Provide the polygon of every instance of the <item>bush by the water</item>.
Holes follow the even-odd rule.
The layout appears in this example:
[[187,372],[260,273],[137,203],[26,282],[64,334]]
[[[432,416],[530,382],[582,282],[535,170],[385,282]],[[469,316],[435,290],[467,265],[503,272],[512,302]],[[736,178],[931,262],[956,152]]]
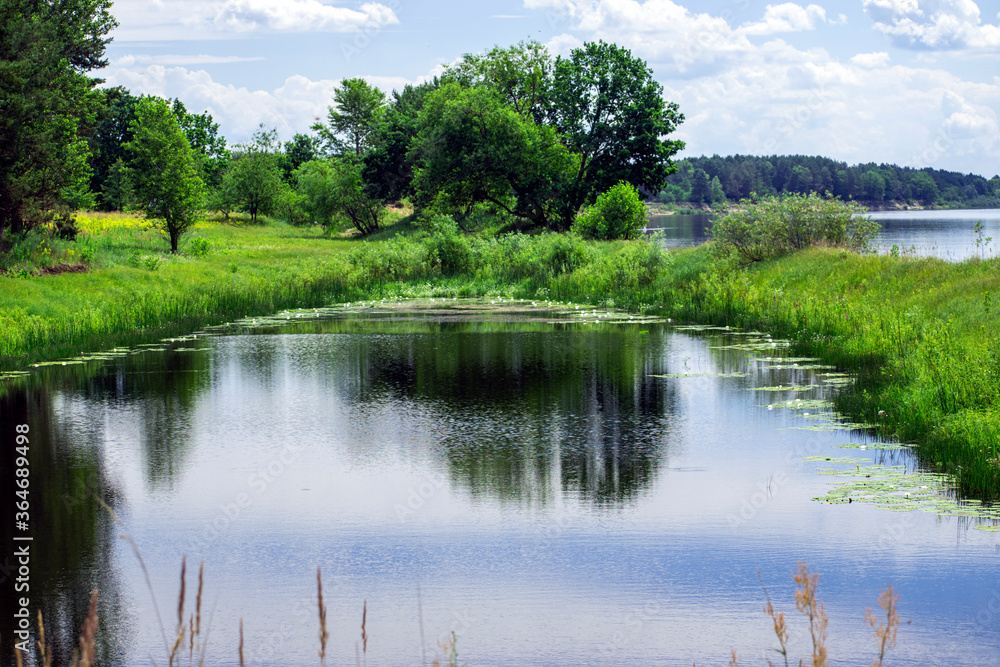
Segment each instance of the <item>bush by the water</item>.
[[834,199],[825,199],[814,193],[808,195],[789,194],[779,197],[754,198],[741,200],[737,209],[724,216],[713,224],[711,234],[723,247],[733,249],[741,259],[748,263],[767,260],[815,245],[825,245],[842,247],[861,252],[868,250],[872,240],[879,230],[879,224],[865,214],[867,210],[858,204]]
[[647,222],[647,217],[644,203],[635,187],[628,183],[620,182],[597,197],[595,204],[584,211],[575,221],[573,228],[586,239],[611,240],[635,239],[640,236]]

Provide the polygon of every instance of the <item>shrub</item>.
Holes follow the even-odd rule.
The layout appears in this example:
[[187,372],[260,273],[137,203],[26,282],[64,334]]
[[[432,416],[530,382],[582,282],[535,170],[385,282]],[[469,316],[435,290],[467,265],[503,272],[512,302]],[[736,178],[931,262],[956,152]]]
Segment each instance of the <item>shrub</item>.
[[424,244],[427,249],[428,260],[432,266],[438,266],[443,276],[453,275],[467,271],[472,266],[472,253],[471,246],[467,238],[461,234],[455,221],[451,216],[443,215],[439,215],[420,220],[417,224],[429,234],[424,240]]
[[427,277],[428,272],[427,268],[428,260],[426,248],[421,244],[406,238],[399,237],[375,243],[365,241],[349,253],[348,260],[353,268],[351,279],[363,284],[382,283],[420,279]]
[[188,251],[190,255],[197,257],[204,257],[209,251],[211,244],[208,240],[202,237],[193,237],[188,244]]
[[647,222],[645,206],[635,187],[625,182],[620,182],[600,195],[593,206],[584,211],[573,224],[573,229],[585,238],[603,240],[635,239],[640,236]]
[[782,197],[742,199],[738,208],[716,221],[711,228],[712,237],[725,248],[734,250],[745,262],[750,263],[778,257],[813,245],[828,245],[842,247],[861,252],[869,250],[871,241],[879,229],[879,224],[864,214],[867,210],[853,202],[844,202],[837,199],[825,199],[814,193],[808,195],[787,194]]

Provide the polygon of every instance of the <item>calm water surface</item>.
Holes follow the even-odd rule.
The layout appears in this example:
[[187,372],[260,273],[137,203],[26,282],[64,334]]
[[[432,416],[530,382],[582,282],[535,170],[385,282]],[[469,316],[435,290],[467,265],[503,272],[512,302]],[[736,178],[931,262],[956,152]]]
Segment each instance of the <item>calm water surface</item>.
[[[1,398],[6,452],[15,422],[31,425],[34,546],[32,589],[63,657],[68,653],[92,587],[100,587],[103,665],[167,664],[165,643],[139,561],[120,533],[129,533],[141,551],[172,644],[181,558],[188,558],[187,613],[192,609],[198,561],[206,564],[202,625],[210,625],[205,665],[236,665],[239,622],[243,617],[248,665],[317,664],[316,567],[322,566],[330,636],[328,664],[354,664],[365,602],[368,665],[421,665],[422,630],[429,663],[439,639],[455,631],[462,662],[475,665],[723,664],[734,646],[745,664],[761,664],[774,641],[763,608],[762,580],[791,623],[793,655],[808,655],[808,632],[794,608],[792,573],[800,559],[821,573],[820,593],[829,614],[833,664],[869,664],[876,646],[862,617],[889,581],[900,592],[903,624],[891,664],[996,665],[1000,654],[1000,533],[979,531],[972,520],[918,512],[888,512],[866,504],[830,505],[811,500],[829,490],[831,479],[816,472],[846,455],[914,467],[908,451],[844,450],[836,445],[869,442],[862,432],[840,428],[828,408],[774,409],[792,398],[830,398],[834,376],[771,359],[788,352],[762,338],[714,330],[693,332],[664,323],[615,322],[546,310],[461,314],[426,304],[419,313],[383,307],[281,326],[250,327],[168,344],[107,361],[35,369],[25,385]],[[114,524],[92,498],[95,492],[113,508],[123,525]]]
[[[904,252],[919,256],[930,256],[952,261],[960,261],[974,256],[995,257],[1000,247],[1000,209],[974,209],[969,210],[911,211],[877,211],[869,214],[881,224],[881,232],[874,241],[881,253],[888,253],[894,244]],[[669,248],[694,246],[709,240],[711,223],[714,216],[706,214],[680,215],[651,215],[647,233],[661,232],[663,244]],[[982,245],[976,246],[977,235],[974,230],[977,221],[983,223]],[[985,243],[990,236],[993,241]]]

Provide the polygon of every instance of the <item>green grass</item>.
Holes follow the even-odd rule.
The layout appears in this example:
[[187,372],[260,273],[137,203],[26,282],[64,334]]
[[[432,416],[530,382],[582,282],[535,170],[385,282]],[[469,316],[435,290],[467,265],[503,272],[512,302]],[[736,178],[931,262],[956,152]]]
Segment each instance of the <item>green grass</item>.
[[571,236],[551,234],[461,238],[456,242],[449,232],[419,232],[410,216],[395,215],[395,222],[373,239],[329,238],[315,227],[292,227],[273,220],[254,226],[239,221],[202,223],[183,239],[179,256],[171,256],[160,233],[129,216],[82,222],[86,232],[76,243],[49,241],[50,252],[37,261],[58,265],[83,256],[91,267],[88,272],[21,278],[0,275],[0,370],[14,370],[30,363],[186,332],[212,323],[289,308],[368,298],[420,296],[501,296],[581,302],[645,312],[687,321],[760,329],[797,341],[799,350],[856,373],[857,383],[838,397],[838,409],[854,421],[876,424],[884,435],[919,444],[922,458],[931,467],[956,474],[963,493],[985,499],[1000,498],[1000,302],[1000,259],[952,264],[932,259],[862,255],[834,249],[813,249],[745,268],[715,254],[711,246],[665,252],[645,242],[586,242]]

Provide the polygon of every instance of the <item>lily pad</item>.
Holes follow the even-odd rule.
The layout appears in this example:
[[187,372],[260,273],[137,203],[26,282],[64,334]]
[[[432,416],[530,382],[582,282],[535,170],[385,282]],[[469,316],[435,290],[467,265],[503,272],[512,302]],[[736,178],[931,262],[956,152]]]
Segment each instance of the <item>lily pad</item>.
[[770,391],[774,392],[783,391],[808,391],[818,387],[820,385],[808,385],[802,386],[790,385],[788,386],[779,386],[757,387],[750,388],[754,391]]
[[660,378],[679,378],[702,377],[740,378],[749,376],[749,373],[732,372],[730,373],[679,373],[655,375],[650,375],[647,377]]

